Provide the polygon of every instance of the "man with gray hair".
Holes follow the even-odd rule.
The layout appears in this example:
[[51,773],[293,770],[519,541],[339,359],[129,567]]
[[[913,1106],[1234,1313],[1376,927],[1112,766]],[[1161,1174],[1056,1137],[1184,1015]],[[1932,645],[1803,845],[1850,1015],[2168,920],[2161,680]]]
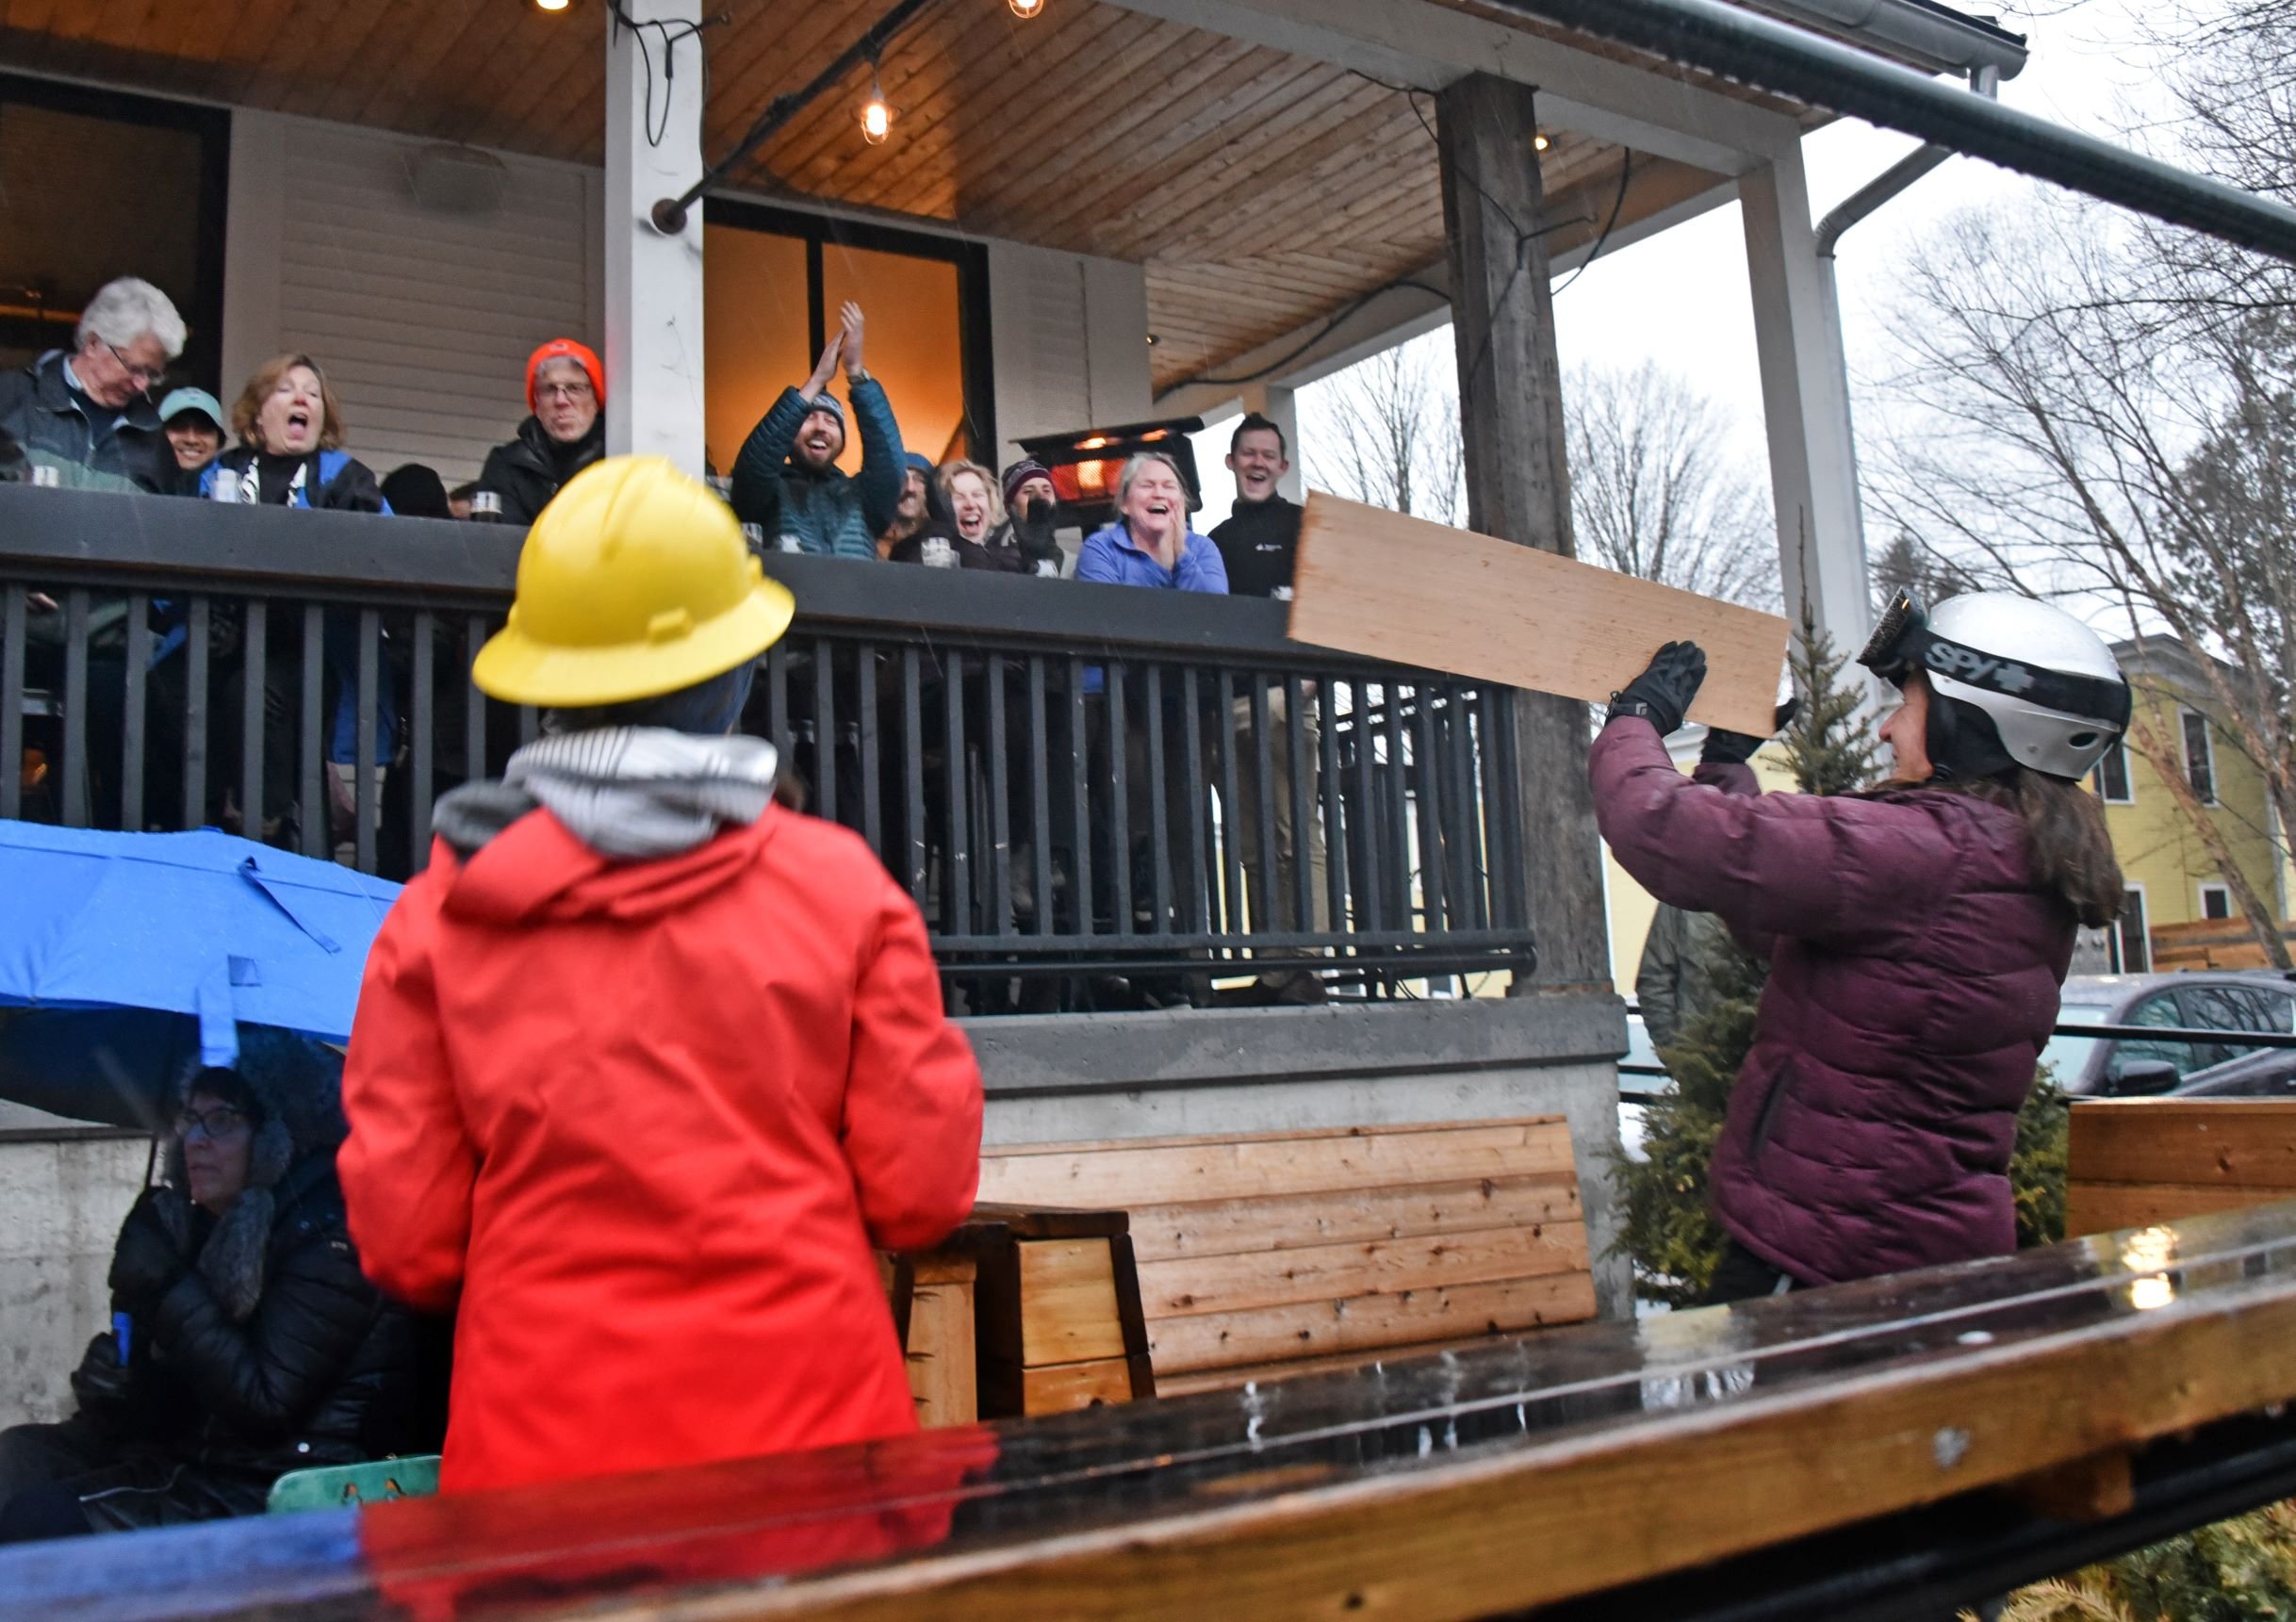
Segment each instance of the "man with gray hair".
[[148,282],[132,277],[116,279],[100,288],[82,312],[72,352],[52,351],[20,372],[0,376],[0,433],[17,441],[30,466],[56,467],[66,485],[165,492],[174,484],[172,459],[149,393],[185,347],[186,324],[166,294]]

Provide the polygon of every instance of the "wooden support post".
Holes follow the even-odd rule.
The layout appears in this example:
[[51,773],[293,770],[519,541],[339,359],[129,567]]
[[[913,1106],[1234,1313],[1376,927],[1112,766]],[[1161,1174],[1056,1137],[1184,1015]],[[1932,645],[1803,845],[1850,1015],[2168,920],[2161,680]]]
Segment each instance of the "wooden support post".
[[[1437,93],[1437,124],[1459,375],[1469,530],[1565,556],[1575,556],[1541,178],[1533,145],[1537,127],[1531,87],[1474,74]],[[1588,710],[1583,701],[1524,692],[1516,700],[1517,756],[1524,779],[1526,887],[1539,964],[1529,987],[1519,975],[1511,991],[1607,989],[1611,983],[1599,848],[1587,778]]]

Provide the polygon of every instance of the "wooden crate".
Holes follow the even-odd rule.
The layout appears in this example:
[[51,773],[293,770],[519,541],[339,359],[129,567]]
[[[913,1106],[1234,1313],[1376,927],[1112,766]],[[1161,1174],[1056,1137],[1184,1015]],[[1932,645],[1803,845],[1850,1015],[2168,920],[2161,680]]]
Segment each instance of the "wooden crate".
[[1506,1121],[1014,1147],[983,1156],[982,1198],[1039,1206],[1088,1199],[1126,1207],[1156,1391],[1169,1395],[1307,1371],[1406,1350],[1420,1351],[1592,1317],[1593,1288],[1567,1125],[1560,1116]]
[[2161,1224],[2225,1209],[2296,1200],[2296,1100],[2156,1099],[2081,1100],[2071,1108],[2066,1222],[2068,1237]]
[[[2148,933],[2153,969],[2163,972],[2190,969],[2260,969],[2271,967],[2264,947],[2245,920],[2213,920],[2156,927]],[[2292,952],[2296,952],[2296,924],[2284,924],[2281,930]]]

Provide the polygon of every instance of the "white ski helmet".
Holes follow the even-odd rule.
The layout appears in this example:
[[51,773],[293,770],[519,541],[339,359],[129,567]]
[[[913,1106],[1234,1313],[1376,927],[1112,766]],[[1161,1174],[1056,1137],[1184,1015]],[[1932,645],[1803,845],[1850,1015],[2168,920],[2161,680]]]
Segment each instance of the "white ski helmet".
[[1981,592],[1950,598],[1927,614],[1910,596],[1901,594],[1879,624],[1859,662],[1899,686],[1915,668],[1927,674],[1934,697],[1928,728],[1934,763],[1960,776],[1987,776],[2012,762],[2056,778],[2078,781],[2124,732],[2131,713],[2131,692],[2107,646],[2093,631],[2058,608],[2010,593]]

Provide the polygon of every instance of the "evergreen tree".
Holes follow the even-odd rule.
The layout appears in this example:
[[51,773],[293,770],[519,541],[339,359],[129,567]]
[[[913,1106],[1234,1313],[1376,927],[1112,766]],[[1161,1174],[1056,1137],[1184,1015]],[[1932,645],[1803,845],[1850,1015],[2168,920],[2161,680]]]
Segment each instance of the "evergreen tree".
[[1852,672],[1849,653],[1836,649],[1830,635],[1816,626],[1812,610],[1805,603],[1801,628],[1789,651],[1789,670],[1800,708],[1780,737],[1785,762],[1803,793],[1825,795],[1850,793],[1866,785],[1878,771],[1881,747],[1866,713],[1867,685],[1861,673]]

